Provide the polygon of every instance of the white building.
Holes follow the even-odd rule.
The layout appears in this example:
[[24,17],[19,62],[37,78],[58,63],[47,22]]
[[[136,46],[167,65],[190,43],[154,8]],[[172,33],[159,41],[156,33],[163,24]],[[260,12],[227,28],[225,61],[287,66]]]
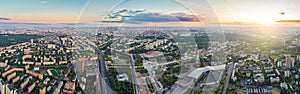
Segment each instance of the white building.
[[119,81],[123,81],[128,80],[128,75],[125,73],[117,75],[118,82]]
[[47,84],[50,80],[51,79],[47,78],[42,82],[45,84]]
[[8,84],[3,80],[0,78],[0,93],[2,94],[6,94],[6,89]]
[[285,77],[290,77],[290,71],[288,70],[287,69],[284,73]]
[[282,67],[282,62],[280,61],[277,62],[277,67]]
[[286,89],[288,89],[288,87],[286,83],[280,83],[280,87]]
[[[223,73],[225,70],[226,65],[224,64],[221,65],[212,66],[208,66],[200,68],[195,69],[190,73],[186,75],[187,76],[181,78],[180,80],[176,81],[175,86],[172,90],[172,92],[170,93],[182,94],[186,93],[188,90],[193,88],[193,84],[202,76],[204,75],[201,75],[209,71],[210,71],[206,77],[204,83],[200,84],[203,85],[209,85],[218,84],[222,77]],[[215,79],[212,79],[213,78]]]
[[6,88],[6,94],[17,94],[16,91],[18,90],[12,85],[8,85]]
[[271,83],[275,82],[279,82],[280,80],[280,79],[277,75],[277,77],[272,78],[274,77],[270,77],[270,79]]

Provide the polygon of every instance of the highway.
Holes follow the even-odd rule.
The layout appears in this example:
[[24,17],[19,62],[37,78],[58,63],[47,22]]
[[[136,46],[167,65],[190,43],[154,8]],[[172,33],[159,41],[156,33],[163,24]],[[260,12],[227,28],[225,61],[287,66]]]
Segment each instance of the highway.
[[132,70],[132,78],[133,82],[132,80],[134,87],[134,94],[140,94],[139,91],[139,87],[136,80],[136,71],[134,66],[135,60],[135,59],[134,55],[130,55],[131,57],[130,63]]
[[106,64],[105,61],[105,57],[103,53],[96,47],[90,44],[89,45],[93,48],[94,48],[98,55],[97,58],[98,56],[98,61],[99,73],[100,71],[99,76],[100,90],[100,94],[112,94],[112,92],[110,88],[110,82],[109,82],[107,69],[108,69]]
[[100,88],[101,93],[99,94],[109,94],[107,90],[107,86],[106,82],[107,78],[106,80],[107,76],[106,77],[107,73],[107,72],[105,64],[105,58],[104,60],[102,52],[98,52],[97,50],[98,55],[98,59],[99,73],[100,71],[99,76],[100,87],[101,89]]
[[100,93],[101,94],[113,94],[113,92],[110,87],[110,83],[108,77],[108,70],[107,66],[105,62],[105,58],[104,53],[103,53],[96,47],[98,46],[90,42],[87,41],[90,39],[85,39],[87,40],[82,40],[83,43],[84,41],[86,45],[91,47],[92,48],[97,52],[97,58],[99,73],[97,74],[99,74],[97,78],[99,79],[99,84],[101,85],[97,85],[101,87],[97,88],[97,92],[99,89]]
[[226,82],[223,89],[222,94],[226,94],[226,93],[228,86],[231,75],[234,68],[235,63],[230,64],[226,65],[229,67],[227,69]]

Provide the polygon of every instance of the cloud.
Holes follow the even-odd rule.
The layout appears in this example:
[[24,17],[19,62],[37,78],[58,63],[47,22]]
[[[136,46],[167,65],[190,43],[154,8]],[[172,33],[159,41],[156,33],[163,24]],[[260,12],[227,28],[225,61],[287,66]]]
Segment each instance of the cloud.
[[48,2],[46,0],[42,0],[41,3],[43,5],[47,4]]
[[6,18],[0,17],[0,20],[10,20],[10,18]]
[[108,18],[112,18],[123,17],[129,17],[142,12],[145,12],[145,10],[133,10],[123,9],[121,10],[120,10],[109,15]]
[[151,22],[175,22],[179,21],[188,22],[194,22],[199,21],[198,17],[194,15],[189,15],[185,13],[173,13],[167,14],[160,12],[152,12],[144,10],[132,10],[125,9],[115,12],[111,13],[111,14],[104,18],[104,20],[100,21],[95,21],[98,22],[103,22],[120,23],[128,23],[135,24]]
[[281,22],[294,23],[299,23],[300,21],[300,20],[280,20],[275,22]]

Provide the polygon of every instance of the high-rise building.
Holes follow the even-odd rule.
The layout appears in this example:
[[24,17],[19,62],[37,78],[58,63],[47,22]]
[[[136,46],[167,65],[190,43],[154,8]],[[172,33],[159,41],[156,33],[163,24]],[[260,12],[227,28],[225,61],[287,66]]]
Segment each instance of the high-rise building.
[[277,62],[277,67],[282,67],[282,62],[280,61]]
[[287,54],[286,57],[286,64],[285,62],[286,68],[290,68],[294,66],[294,64],[292,63],[294,63],[292,59],[290,54]]
[[291,71],[287,70],[285,71],[284,72],[284,76],[286,77],[290,77],[290,72]]
[[33,39],[29,40],[31,41],[31,45],[33,45],[34,41]]
[[0,93],[2,94],[6,94],[6,89],[8,84],[3,80],[0,78]]
[[298,63],[300,62],[300,55],[297,55],[296,60],[297,64]]
[[6,93],[4,94],[18,94],[16,93],[17,89],[11,84],[7,86],[6,89]]

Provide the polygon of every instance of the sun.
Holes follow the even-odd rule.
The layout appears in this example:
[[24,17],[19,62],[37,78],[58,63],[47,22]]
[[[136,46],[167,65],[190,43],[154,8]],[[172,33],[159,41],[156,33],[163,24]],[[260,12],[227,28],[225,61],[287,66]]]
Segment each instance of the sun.
[[266,26],[271,26],[269,25],[275,24],[275,21],[271,19],[261,19],[257,21],[258,23]]
[[276,24],[276,20],[277,18],[271,15],[258,15],[253,17],[252,16],[252,20],[257,23],[265,26],[270,26],[274,24]]
[[276,21],[283,19],[284,16],[282,16],[287,14],[284,12],[279,12],[278,14],[278,10],[273,8],[260,8],[250,7],[252,8],[247,8],[247,11],[240,9],[232,12],[233,17],[232,17],[235,22],[246,22],[253,23],[257,25],[257,24],[265,26],[268,26],[280,24],[280,23]]

